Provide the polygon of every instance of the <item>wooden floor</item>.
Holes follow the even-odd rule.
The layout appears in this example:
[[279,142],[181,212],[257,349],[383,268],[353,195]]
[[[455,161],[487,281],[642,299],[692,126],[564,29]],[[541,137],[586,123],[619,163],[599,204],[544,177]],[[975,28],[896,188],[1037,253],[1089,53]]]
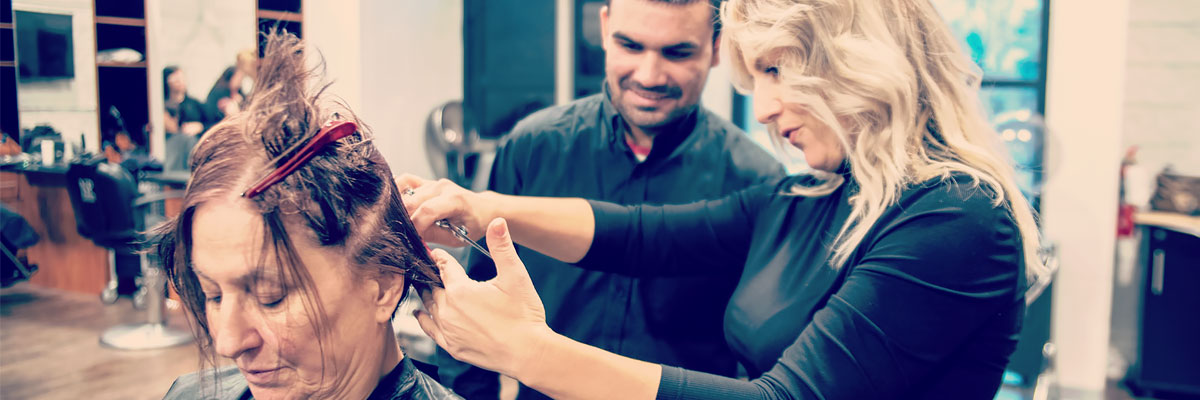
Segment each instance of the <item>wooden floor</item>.
[[[104,347],[99,342],[99,335],[107,328],[118,324],[145,322],[145,312],[134,310],[129,299],[123,298],[114,305],[104,305],[98,297],[35,287],[24,282],[0,291],[0,399],[161,399],[177,376],[197,370],[199,366],[196,348],[191,344],[160,350],[124,351]],[[171,327],[187,330],[182,311],[168,311],[167,318]]]

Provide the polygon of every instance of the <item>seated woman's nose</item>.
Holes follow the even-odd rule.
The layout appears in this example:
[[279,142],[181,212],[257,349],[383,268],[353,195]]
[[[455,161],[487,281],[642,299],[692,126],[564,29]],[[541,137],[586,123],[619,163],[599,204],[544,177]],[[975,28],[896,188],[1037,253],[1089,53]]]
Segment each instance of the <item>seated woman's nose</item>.
[[235,358],[243,352],[262,346],[262,338],[257,328],[245,311],[236,306],[228,306],[218,310],[212,310],[216,315],[210,316],[210,331],[215,333],[213,337],[214,350],[222,357]]

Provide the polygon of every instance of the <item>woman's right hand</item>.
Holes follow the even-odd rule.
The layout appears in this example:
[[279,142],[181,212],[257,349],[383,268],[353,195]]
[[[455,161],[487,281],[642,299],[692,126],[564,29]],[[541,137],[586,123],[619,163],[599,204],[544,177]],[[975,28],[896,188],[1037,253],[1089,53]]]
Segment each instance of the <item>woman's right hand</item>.
[[445,219],[456,225],[465,227],[470,237],[475,241],[483,237],[488,223],[498,216],[486,198],[488,193],[475,193],[461,187],[446,179],[442,179],[435,181],[427,180],[411,174],[404,174],[395,179],[402,194],[402,199],[416,230],[425,241],[447,246],[460,247],[466,245],[448,230],[434,225],[436,221]]

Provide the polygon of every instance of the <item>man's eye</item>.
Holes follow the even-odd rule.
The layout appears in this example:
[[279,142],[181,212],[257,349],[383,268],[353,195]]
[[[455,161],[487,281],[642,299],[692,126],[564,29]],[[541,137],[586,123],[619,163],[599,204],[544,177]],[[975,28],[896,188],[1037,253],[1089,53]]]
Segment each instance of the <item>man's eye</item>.
[[664,52],[664,56],[669,59],[678,60],[689,58],[693,53],[685,51],[677,51],[669,50]]
[[639,45],[634,43],[625,42],[621,42],[621,46],[629,50],[634,51],[641,51],[642,49],[643,48]]
[[778,67],[773,66],[769,67],[763,68],[763,73],[771,76],[776,77],[779,75],[779,71]]

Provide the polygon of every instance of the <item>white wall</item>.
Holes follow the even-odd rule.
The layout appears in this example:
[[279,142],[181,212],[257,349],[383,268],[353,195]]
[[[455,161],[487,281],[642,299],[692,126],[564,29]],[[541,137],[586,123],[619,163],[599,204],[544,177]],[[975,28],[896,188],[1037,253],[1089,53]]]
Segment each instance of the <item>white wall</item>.
[[[409,172],[428,177],[432,174],[424,153],[424,125],[426,116],[437,104],[463,98],[462,1],[380,0],[353,0],[326,2],[304,1],[303,37],[310,47],[322,55],[326,64],[325,76],[334,83],[327,93],[338,97],[353,109],[375,134],[375,142],[396,173]],[[315,63],[317,58],[309,57]]]
[[1168,164],[1174,165],[1179,172],[1200,177],[1200,95],[1200,22],[1200,1],[1156,0],[1138,0],[1130,3],[1128,56],[1126,65],[1127,93],[1124,110],[1124,146],[1139,145],[1138,161],[1150,173],[1156,173]]
[[[333,83],[326,92],[338,97],[357,113],[362,111],[364,86],[363,75],[363,66],[374,61],[374,54],[362,52],[362,30],[356,28],[365,22],[366,15],[360,12],[360,7],[366,1],[354,0],[324,1],[307,0],[303,4],[303,37],[309,49],[317,51],[309,51],[309,62],[315,64],[319,62],[320,58],[313,56],[319,52],[324,58],[326,78]],[[394,14],[379,17],[394,19],[403,18],[403,11]],[[371,120],[365,120],[369,125]]]
[[732,119],[732,109],[734,90],[730,77],[731,71],[728,65],[731,60],[722,51],[720,64],[716,67],[712,68],[708,77],[704,92],[702,93],[701,104],[712,111],[719,116],[728,120]]
[[80,135],[84,136],[87,148],[94,150],[99,148],[96,82],[95,45],[93,15],[93,2],[89,0],[14,0],[13,10],[72,15],[72,40],[75,72],[74,78],[41,82],[17,82],[17,92],[20,129],[30,129],[38,125],[49,124],[62,134],[65,141],[78,144]]
[[1056,368],[1062,386],[1082,391],[1098,398],[1104,387],[1110,326],[1118,179],[1125,81],[1125,56],[1129,0],[1113,0],[1104,2],[1051,1],[1046,117],[1050,139],[1047,145],[1048,168],[1042,214],[1046,239],[1058,245],[1061,267],[1055,284],[1052,339],[1058,349]]
[[463,77],[462,0],[429,1],[421,0],[360,0],[361,18],[360,22],[362,62],[362,107],[358,108],[363,120],[373,128],[377,144],[396,173],[406,172],[428,177],[432,175],[424,150],[424,128],[426,117],[434,107],[446,101],[463,99]]

